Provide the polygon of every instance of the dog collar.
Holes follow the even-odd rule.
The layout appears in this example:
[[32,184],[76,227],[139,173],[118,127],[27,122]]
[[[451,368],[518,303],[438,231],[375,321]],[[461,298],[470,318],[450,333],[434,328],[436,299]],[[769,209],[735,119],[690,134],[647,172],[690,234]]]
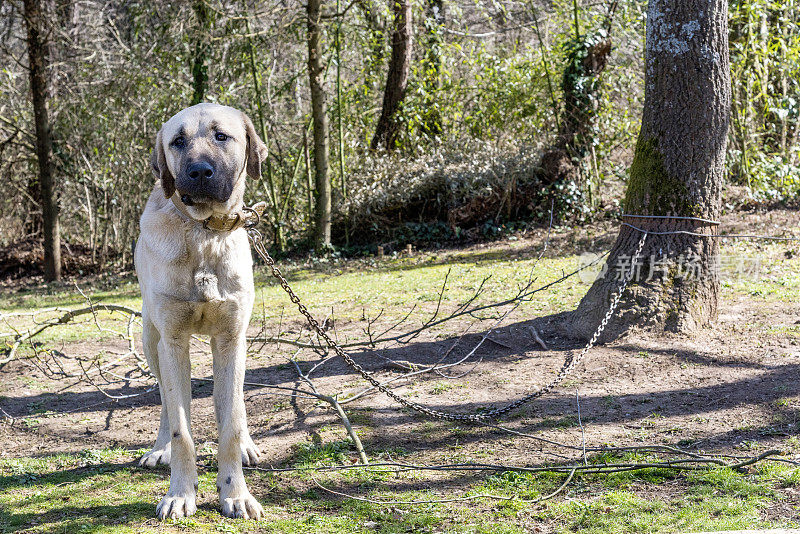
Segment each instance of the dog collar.
[[201,224],[203,228],[214,231],[223,232],[230,232],[240,228],[254,226],[258,223],[266,208],[266,202],[259,202],[250,207],[242,206],[237,210],[228,214],[221,215],[215,214],[205,220],[199,221],[193,218],[189,213],[185,205],[176,194],[172,196],[171,200],[176,208],[191,221]]

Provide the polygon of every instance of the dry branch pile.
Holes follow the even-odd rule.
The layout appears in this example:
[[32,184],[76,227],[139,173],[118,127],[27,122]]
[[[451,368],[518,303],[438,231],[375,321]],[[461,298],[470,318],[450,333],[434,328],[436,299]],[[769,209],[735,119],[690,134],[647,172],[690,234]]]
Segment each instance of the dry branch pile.
[[[458,150],[441,148],[426,156],[413,159],[399,156],[389,159],[365,159],[362,170],[353,179],[356,185],[341,210],[342,215],[334,223],[339,230],[347,227],[351,244],[382,242],[399,247],[407,243],[443,242],[468,237],[476,238],[487,232],[483,225],[495,227],[510,221],[547,220],[550,189],[542,185],[538,163],[540,154],[533,149],[519,148],[504,150],[488,143],[475,143]],[[336,235],[344,235],[345,231],[336,231]]]

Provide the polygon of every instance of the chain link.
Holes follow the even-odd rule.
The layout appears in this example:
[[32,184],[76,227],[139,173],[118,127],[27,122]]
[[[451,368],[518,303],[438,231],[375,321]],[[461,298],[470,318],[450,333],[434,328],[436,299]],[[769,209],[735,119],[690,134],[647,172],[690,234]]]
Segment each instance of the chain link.
[[297,307],[300,313],[304,316],[314,332],[324,340],[326,344],[354,370],[377,389],[400,404],[413,410],[435,418],[449,421],[479,423],[498,418],[549,392],[560,383],[571,373],[597,341],[604,330],[617,307],[621,297],[634,275],[637,263],[648,234],[644,232],[631,261],[631,269],[624,276],[612,299],[608,310],[590,340],[578,355],[565,362],[556,377],[540,389],[502,407],[479,414],[462,414],[437,410],[403,398],[383,385],[348,354],[326,333],[296,295],[264,246],[262,235],[255,228],[251,227],[246,230],[253,247],[271,270],[272,276],[278,280],[282,288]]

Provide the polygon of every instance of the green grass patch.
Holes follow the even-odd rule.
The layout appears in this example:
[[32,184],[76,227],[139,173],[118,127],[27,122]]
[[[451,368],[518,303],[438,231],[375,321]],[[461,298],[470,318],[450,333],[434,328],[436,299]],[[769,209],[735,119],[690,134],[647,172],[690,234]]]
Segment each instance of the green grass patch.
[[[282,266],[293,289],[315,315],[326,316],[332,313],[335,318],[346,323],[382,314],[381,324],[390,324],[405,315],[413,305],[412,320],[426,317],[436,306],[445,277],[449,274],[447,287],[442,300],[442,311],[452,310],[470,298],[482,283],[486,290],[476,303],[489,303],[510,297],[533,277],[535,286],[544,285],[577,268],[581,261],[577,253],[543,258],[537,264],[534,258],[536,250],[526,252],[530,257],[510,258],[511,253],[502,242],[487,248],[462,252],[424,253],[411,257],[388,258],[381,262],[358,260],[316,262],[310,266],[287,262]],[[786,258],[781,244],[754,245],[742,242],[723,246],[723,295],[748,297],[764,301],[794,302],[800,299],[800,257]],[[0,312],[22,312],[53,307],[85,307],[86,301],[72,284],[50,285],[0,293]],[[255,325],[265,321],[274,329],[282,319],[299,317],[284,292],[263,266],[256,266],[256,299],[253,316]],[[541,316],[574,308],[589,286],[575,277],[572,281],[555,285],[521,306],[520,316]],[[81,288],[96,303],[115,303],[141,309],[137,280],[131,276],[115,280],[109,279]],[[110,335],[99,331],[90,316],[78,323],[72,323],[52,329],[36,339],[47,345],[57,342],[109,339]],[[31,318],[17,317],[4,326],[22,330],[32,326]],[[786,334],[799,335],[788,326]],[[125,330],[120,321],[116,329]]]
[[[106,449],[85,451],[78,454],[0,460],[0,532],[153,532],[157,531],[326,533],[337,534],[364,532],[397,533],[403,532],[528,533],[532,524],[540,524],[555,532],[620,533],[692,531],[799,526],[796,515],[779,520],[765,519],[765,510],[792,498],[787,491],[800,485],[799,470],[787,464],[763,463],[747,474],[723,468],[691,473],[662,469],[652,469],[603,475],[577,475],[561,496],[536,505],[522,502],[550,494],[564,482],[567,474],[507,472],[452,479],[421,472],[392,473],[376,469],[311,473],[304,471],[275,474],[248,470],[246,474],[251,490],[265,507],[265,518],[258,522],[226,519],[219,514],[214,469],[200,466],[198,513],[189,519],[160,523],[154,519],[155,506],[169,486],[168,469],[143,470],[133,464],[140,451]],[[299,466],[325,465],[346,460],[352,451],[346,442],[298,445],[293,464]],[[483,494],[514,496],[513,500],[503,501],[481,498],[472,501],[422,504],[378,504],[342,498],[320,489],[316,482],[332,489],[377,500],[400,501],[438,500]],[[648,461],[647,455],[600,455],[591,459],[593,465],[621,462]]]
[[[448,284],[442,300],[442,311],[452,310],[470,298],[482,283],[486,290],[476,303],[488,303],[514,296],[518,287],[527,283],[533,274],[537,285],[543,285],[576,268],[580,264],[577,256],[542,259],[535,268],[533,259],[509,260],[499,253],[482,252],[473,254],[464,253],[434,261],[428,256],[386,261],[376,266],[368,266],[358,261],[343,262],[337,266],[324,264],[312,269],[288,265],[287,276],[294,290],[315,316],[323,317],[333,313],[333,318],[346,323],[382,314],[382,324],[390,324],[407,314],[411,306],[416,306],[412,321],[422,317],[427,318],[436,306],[440,290],[449,271]],[[86,301],[72,285],[52,285],[47,287],[0,293],[0,313],[30,311],[55,307],[74,308],[86,306]],[[260,267],[256,268],[256,297],[252,322],[259,325],[264,320],[273,328],[290,318],[300,318],[283,289]],[[538,314],[559,312],[575,306],[586,289],[582,284],[558,284],[522,306],[520,313]],[[50,329],[35,338],[46,346],[56,343],[86,340],[99,341],[110,339],[113,335],[98,329],[92,316],[83,316],[80,320]],[[141,302],[136,281],[127,277],[111,289],[81,288],[96,303],[115,303],[141,310]],[[12,317],[0,330],[24,331],[35,324],[29,316]],[[125,331],[124,321],[109,321],[122,315],[99,312],[98,316],[104,326]],[[39,315],[38,320],[59,316],[58,311]]]

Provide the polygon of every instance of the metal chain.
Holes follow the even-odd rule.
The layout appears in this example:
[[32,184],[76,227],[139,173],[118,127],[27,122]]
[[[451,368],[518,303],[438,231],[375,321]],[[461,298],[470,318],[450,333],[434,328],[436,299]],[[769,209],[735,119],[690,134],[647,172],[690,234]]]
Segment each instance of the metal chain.
[[437,419],[460,422],[480,423],[497,418],[547,393],[559,384],[571,373],[597,341],[604,330],[617,307],[622,294],[633,277],[637,263],[648,234],[644,233],[632,257],[630,270],[625,274],[611,301],[609,308],[590,340],[578,355],[565,362],[557,376],[542,388],[502,407],[479,414],[464,414],[448,412],[434,409],[403,398],[386,387],[360,365],[326,333],[296,295],[264,246],[262,236],[255,228],[249,227],[247,232],[254,249],[270,268],[273,275],[317,335],[321,337],[331,349],[346,362],[348,366],[359,373],[363,378],[377,389],[397,402],[406,407]]

